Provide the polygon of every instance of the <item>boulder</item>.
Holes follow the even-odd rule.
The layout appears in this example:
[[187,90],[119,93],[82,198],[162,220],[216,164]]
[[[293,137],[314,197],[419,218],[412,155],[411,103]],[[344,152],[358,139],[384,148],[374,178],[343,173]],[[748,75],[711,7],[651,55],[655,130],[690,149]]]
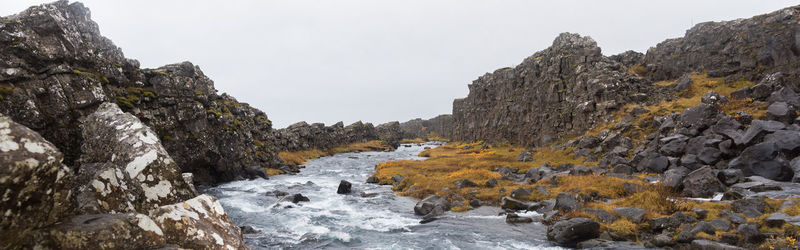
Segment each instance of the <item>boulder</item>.
[[30,234],[32,229],[45,227],[68,218],[74,213],[75,207],[72,201],[73,172],[67,167],[62,164],[62,155],[54,145],[44,139],[37,133],[13,121],[7,117],[0,115],[0,187],[3,191],[2,202],[0,202],[0,210],[4,214],[0,223],[0,248],[16,248],[21,246],[15,245],[19,240]]
[[642,222],[645,214],[646,212],[644,209],[632,207],[619,207],[613,209],[613,212],[621,216],[626,218],[632,222],[637,224]]
[[496,179],[494,178],[487,180],[485,184],[484,184],[486,187],[491,188],[496,187],[498,183]]
[[564,212],[564,213],[572,211],[580,208],[581,204],[577,199],[576,195],[569,193],[559,193],[557,196],[554,209]]
[[749,223],[742,224],[737,227],[737,232],[742,235],[744,241],[749,243],[756,244],[762,242],[765,238],[764,234],[759,231],[757,223],[751,222]]
[[698,208],[692,208],[690,211],[695,213],[697,218],[700,220],[704,220],[707,216],[709,211],[704,209]]
[[535,159],[533,159],[533,155],[529,152],[521,152],[518,156],[517,160],[520,162],[531,162]]
[[617,220],[617,216],[614,215],[604,210],[600,209],[584,209],[581,211],[588,213],[592,215],[601,222],[604,223],[608,224],[612,223]]
[[341,180],[339,185],[337,189],[337,194],[347,194],[351,193],[352,185],[351,183],[345,180]]
[[533,222],[533,219],[529,217],[521,217],[518,215],[514,213],[508,213],[505,220],[508,223],[516,224],[519,223],[529,223]]
[[430,214],[434,209],[438,207],[443,211],[450,211],[450,203],[445,198],[435,195],[431,195],[420,201],[415,205],[414,210],[415,214],[424,216]]
[[690,249],[703,250],[744,250],[744,248],[742,248],[735,246],[709,240],[701,239],[697,239],[699,240],[694,240],[691,242]]
[[162,206],[151,211],[150,216],[161,229],[168,243],[178,245],[185,248],[189,248],[198,249],[202,248],[233,249],[242,249],[246,247],[242,239],[241,229],[237,226],[233,224],[221,205],[213,196],[204,194],[177,204]]
[[768,227],[777,228],[781,228],[790,218],[790,216],[786,214],[781,212],[777,212],[777,213],[770,214],[768,217],[764,219],[765,225]]
[[690,197],[709,197],[715,194],[715,193],[724,191],[725,187],[717,178],[712,169],[708,167],[703,167],[689,173],[682,181],[683,189],[683,194]]
[[667,157],[657,154],[649,154],[646,158],[640,161],[637,168],[651,173],[663,173],[669,166],[669,160]]
[[165,233],[159,225],[146,215],[133,213],[121,213],[119,214],[89,214],[76,216],[54,227],[42,230],[37,237],[36,248],[71,249],[149,249],[168,244]]
[[163,205],[176,203],[191,198],[194,194],[188,184],[184,181],[180,170],[160,142],[157,135],[137,118],[129,113],[124,113],[115,103],[102,103],[95,112],[87,116],[81,127],[84,140],[81,149],[83,154],[80,159],[81,162],[89,163],[98,162],[108,162],[121,167],[134,183],[128,184],[141,189],[144,195],[144,199],[132,201],[136,207],[141,207],[141,212]]
[[511,197],[515,198],[526,197],[531,195],[532,191],[532,189],[526,188],[519,188],[514,190],[510,192]]
[[380,181],[378,177],[374,176],[371,176],[367,178],[366,183],[375,184],[379,183]]
[[297,203],[304,202],[309,202],[310,200],[309,198],[299,193],[291,195],[284,196],[277,202],[289,202],[297,204]]
[[467,179],[460,179],[455,182],[456,188],[462,189],[460,188],[475,187],[479,186],[475,183]]
[[781,87],[781,88],[771,93],[769,97],[767,98],[767,102],[770,103],[784,102],[792,106],[796,107],[800,107],[800,98],[796,92],[789,88]]
[[781,122],[789,124],[793,122],[796,117],[797,119],[797,111],[794,107],[790,105],[785,102],[776,102],[769,105],[767,109],[767,119]]
[[684,178],[689,172],[689,170],[683,167],[679,167],[677,168],[673,168],[668,170],[664,172],[663,178],[662,185],[669,188],[676,189],[682,188]]
[[400,175],[396,175],[391,177],[392,180],[394,185],[397,185],[402,182],[405,178],[404,176]]
[[774,143],[776,147],[786,155],[794,156],[800,154],[800,131],[782,130],[778,130],[771,134],[765,135],[763,142],[770,142]]
[[709,91],[701,97],[701,102],[707,104],[718,105],[716,104],[721,105],[727,103],[728,100],[715,91]]
[[582,165],[578,165],[569,170],[569,174],[572,175],[580,176],[589,175],[593,174],[593,170],[588,167]]
[[720,212],[718,216],[723,218],[727,218],[730,221],[735,224],[742,224],[746,222],[746,218],[743,216],[739,214],[732,212],[728,210],[724,210]]
[[689,74],[685,74],[679,78],[675,86],[674,87],[674,91],[679,92],[685,91],[686,90],[690,88],[693,83],[693,80],[691,79]]
[[728,220],[720,219],[714,219],[709,222],[712,226],[721,231],[726,232],[730,230],[732,226],[730,222]]
[[738,183],[739,181],[744,179],[744,176],[742,170],[738,169],[723,169],[725,170],[720,170],[717,175],[718,179],[724,184],[729,186]]
[[765,135],[769,133],[784,129],[786,126],[784,123],[776,121],[753,120],[750,125],[744,133],[737,137],[736,133],[728,132],[735,137],[731,137],[734,141],[736,145],[749,145],[755,142],[760,138]]
[[738,169],[742,170],[743,174],[746,176],[758,175],[773,180],[788,181],[792,179],[794,175],[794,171],[790,168],[788,163],[780,153],[780,151],[775,142],[763,142],[749,147],[742,151],[740,155],[729,162],[729,168]]
[[731,208],[734,212],[743,214],[748,217],[753,218],[757,218],[773,209],[763,198],[757,198],[753,197],[751,198],[746,198],[738,200],[733,201]]
[[597,238],[599,235],[600,224],[589,218],[574,218],[557,222],[553,225],[547,228],[547,235],[548,239],[562,245],[569,247],[574,247],[579,242],[590,239]]
[[714,105],[702,103],[698,105],[684,110],[680,117],[680,121],[682,126],[700,130],[710,126],[717,122],[716,116],[718,115],[718,107]]
[[661,247],[661,248],[675,245],[677,243],[673,237],[669,235],[665,234],[661,234],[654,236],[650,243],[657,247]]
[[501,198],[500,207],[504,209],[519,210],[527,210],[532,205],[528,203],[511,197],[506,196]]

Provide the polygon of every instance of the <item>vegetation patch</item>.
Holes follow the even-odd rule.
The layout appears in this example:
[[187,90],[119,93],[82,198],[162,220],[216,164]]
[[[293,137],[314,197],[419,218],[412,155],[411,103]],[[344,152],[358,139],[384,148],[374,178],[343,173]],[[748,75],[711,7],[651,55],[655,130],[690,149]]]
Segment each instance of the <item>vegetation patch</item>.
[[299,165],[305,164],[308,160],[322,157],[340,153],[372,151],[381,151],[389,149],[392,147],[379,140],[373,140],[373,141],[354,143],[333,148],[326,150],[315,149],[298,151],[280,151],[278,155],[286,164]]
[[407,139],[408,138],[400,140],[400,143],[425,143],[426,141],[426,140],[421,138]]

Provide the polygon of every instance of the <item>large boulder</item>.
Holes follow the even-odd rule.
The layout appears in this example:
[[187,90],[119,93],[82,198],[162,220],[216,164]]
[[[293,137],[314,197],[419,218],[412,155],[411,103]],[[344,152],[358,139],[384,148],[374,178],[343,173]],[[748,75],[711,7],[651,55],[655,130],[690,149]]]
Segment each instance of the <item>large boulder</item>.
[[51,225],[71,216],[74,212],[74,206],[71,200],[71,193],[73,174],[71,170],[62,164],[62,155],[54,145],[44,139],[37,133],[13,121],[8,117],[0,115],[0,188],[3,192],[0,208],[3,214],[0,224],[0,248],[17,248],[20,240],[30,235],[34,229],[40,228]]
[[221,249],[241,249],[247,247],[243,244],[241,229],[232,223],[219,202],[212,196],[204,194],[177,204],[162,206],[151,211],[150,216],[162,230],[168,244],[175,244],[185,248],[200,249],[210,248]]
[[420,215],[427,215],[431,213],[434,209],[439,208],[443,211],[447,211],[450,210],[450,203],[444,198],[436,195],[432,195],[427,197],[419,202],[415,205],[414,210],[415,214]]
[[89,163],[98,162],[109,162],[123,168],[125,173],[135,182],[130,185],[135,185],[143,191],[144,200],[131,201],[142,205],[137,205],[144,209],[151,209],[163,205],[176,203],[190,198],[194,195],[189,186],[183,179],[180,170],[161,144],[156,134],[133,115],[123,112],[115,103],[102,103],[96,112],[86,117],[85,121],[82,125],[84,141],[82,148],[81,162]]
[[683,179],[683,194],[690,197],[709,197],[715,194],[715,193],[724,191],[725,187],[718,179],[716,175],[710,167],[706,166],[691,172]]
[[167,241],[161,228],[148,216],[141,214],[129,213],[125,214],[101,214],[81,215],[71,218],[65,222],[49,229],[40,232],[34,245],[37,248],[68,249],[150,249],[166,245]]
[[562,245],[569,247],[574,247],[579,242],[590,239],[597,238],[599,235],[600,224],[589,218],[573,218],[568,220],[564,220],[557,222],[553,225],[548,227],[547,234],[548,239]]
[[786,159],[785,160],[775,142],[767,141],[751,146],[742,151],[740,155],[729,162],[729,168],[741,169],[745,176],[757,175],[774,180],[787,181],[792,180],[794,173]]
[[77,185],[75,189],[76,199],[79,213],[86,214],[113,213],[125,213],[150,210],[150,207],[143,203],[144,197],[143,190],[120,167],[112,163],[93,163],[91,164],[84,164],[80,167],[79,172],[75,182]]

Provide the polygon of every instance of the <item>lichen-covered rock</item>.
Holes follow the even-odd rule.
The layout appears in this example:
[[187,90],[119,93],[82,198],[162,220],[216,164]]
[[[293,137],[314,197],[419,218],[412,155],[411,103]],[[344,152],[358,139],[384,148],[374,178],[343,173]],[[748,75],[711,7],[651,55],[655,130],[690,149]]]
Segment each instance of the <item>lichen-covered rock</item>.
[[103,102],[116,102],[125,110],[140,118],[152,128],[182,171],[195,173],[197,181],[202,184],[213,184],[253,175],[249,168],[275,167],[282,164],[272,143],[271,123],[264,113],[225,94],[218,94],[212,81],[197,67],[188,62],[152,69],[140,69],[137,61],[125,58],[121,50],[108,39],[102,36],[96,23],[91,20],[90,11],[81,4],[62,1],[32,7],[18,14],[0,18],[0,86],[2,94],[0,101],[0,112],[39,133],[63,152],[65,165],[77,170],[83,139],[79,125],[84,117],[92,113]]
[[[162,205],[173,204],[191,198],[194,194],[183,178],[178,167],[161,144],[156,134],[136,117],[123,111],[115,103],[103,103],[96,112],[86,117],[82,125],[84,141],[82,148],[84,154],[81,158],[80,162],[109,162],[121,167],[134,183],[117,183],[121,185],[136,185],[140,188],[144,198],[133,202],[143,209],[151,209]],[[103,187],[107,184],[113,185],[113,182],[107,182],[101,187],[100,183],[91,183],[99,189],[112,189],[117,187]]]
[[112,163],[95,163],[81,165],[76,181],[75,195],[79,213],[83,214],[116,213],[121,213],[143,211],[152,208],[141,202],[144,201],[144,195],[140,185],[136,184],[123,169]]
[[175,244],[186,248],[197,249],[241,249],[246,248],[242,240],[242,236],[241,229],[232,223],[219,202],[213,197],[209,195],[203,194],[187,201],[171,205],[162,206],[150,212],[150,216],[162,230],[168,244]]
[[74,206],[71,200],[71,194],[73,172],[62,164],[62,155],[54,145],[44,139],[37,133],[13,121],[8,117],[0,115],[0,189],[3,193],[0,202],[0,232],[0,248],[15,248],[21,239],[30,235],[33,230],[51,225],[71,216],[74,211]]
[[130,213],[126,214],[97,214],[76,216],[63,223],[38,233],[34,245],[39,248],[66,249],[147,249],[166,245],[164,233],[158,225],[149,217],[142,214]]

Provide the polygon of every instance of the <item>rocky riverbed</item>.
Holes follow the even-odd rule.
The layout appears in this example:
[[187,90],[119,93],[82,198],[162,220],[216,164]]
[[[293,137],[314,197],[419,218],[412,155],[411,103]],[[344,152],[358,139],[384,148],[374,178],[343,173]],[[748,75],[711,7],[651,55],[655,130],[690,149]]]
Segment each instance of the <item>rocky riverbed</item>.
[[[245,242],[255,249],[295,248],[300,249],[327,247],[339,248],[406,249],[410,248],[463,249],[559,249],[546,240],[546,229],[541,223],[517,224],[507,224],[498,207],[485,207],[463,213],[447,212],[437,220],[426,224],[419,224],[423,217],[414,214],[413,208],[418,201],[414,198],[398,196],[388,186],[364,183],[379,162],[397,160],[421,160],[417,155],[423,148],[436,145],[425,144],[419,145],[402,146],[392,152],[375,152],[347,153],[310,160],[298,174],[275,176],[268,180],[260,179],[227,183],[204,191],[217,197],[235,224],[253,229],[244,231]],[[336,194],[342,179],[353,184],[350,194]],[[309,200],[293,203],[295,194],[301,194]],[[534,212],[520,215],[537,219],[541,216]]]

